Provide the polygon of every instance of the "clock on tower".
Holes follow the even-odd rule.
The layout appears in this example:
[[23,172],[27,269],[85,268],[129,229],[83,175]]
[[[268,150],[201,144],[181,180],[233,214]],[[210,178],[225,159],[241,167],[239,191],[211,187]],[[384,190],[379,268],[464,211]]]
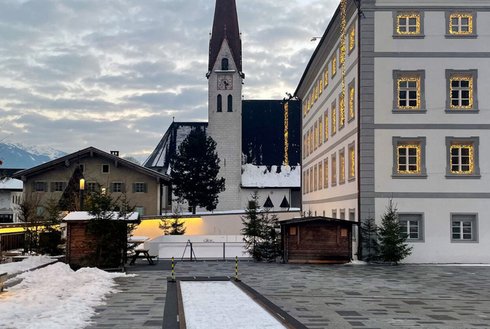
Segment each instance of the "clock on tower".
[[218,78],[217,82],[217,86],[218,90],[232,90],[233,88],[233,79],[232,75],[219,75]]

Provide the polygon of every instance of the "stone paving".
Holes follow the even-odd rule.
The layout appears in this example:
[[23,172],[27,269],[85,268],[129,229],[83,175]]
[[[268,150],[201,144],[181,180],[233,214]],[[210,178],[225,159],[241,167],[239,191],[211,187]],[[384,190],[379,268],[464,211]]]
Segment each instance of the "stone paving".
[[[490,328],[490,267],[432,266],[403,265],[397,266],[319,265],[268,264],[248,262],[239,262],[240,279],[309,328],[452,328],[456,329],[477,328]],[[96,310],[99,314],[92,318],[95,324],[89,328],[162,328],[166,288],[166,277],[170,275],[170,271],[148,266],[151,271],[142,271],[138,268],[137,276],[118,279],[120,292],[109,297],[106,305]],[[176,265],[176,276],[234,276],[234,262],[210,262],[181,262]]]

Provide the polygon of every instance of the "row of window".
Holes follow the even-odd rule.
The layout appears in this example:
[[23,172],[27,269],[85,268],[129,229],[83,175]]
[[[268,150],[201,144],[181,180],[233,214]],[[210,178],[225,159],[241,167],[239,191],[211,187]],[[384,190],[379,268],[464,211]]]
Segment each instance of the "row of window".
[[328,157],[311,166],[307,169],[303,171],[303,194],[306,194],[329,188],[329,176],[331,187],[344,184],[346,181],[346,172],[348,181],[352,181],[355,180],[356,174],[356,159],[355,142],[347,146],[347,160],[346,157],[345,148],[342,148],[330,156],[330,162]]
[[[67,182],[57,181],[48,183],[44,181],[35,181],[33,185],[33,191],[38,192],[63,192],[67,186]],[[132,193],[147,193],[148,190],[147,183],[142,182],[132,183]],[[121,182],[112,182],[109,186],[110,192],[126,192],[125,183]],[[90,192],[100,191],[103,189],[99,183],[93,182],[86,182],[86,190]]]
[[[474,242],[478,241],[477,222],[477,214],[453,213],[450,217],[451,230],[450,235],[451,241],[456,242],[462,242],[466,241],[470,242]],[[424,235],[425,231],[424,226],[424,215],[420,213],[400,213],[398,215],[403,234],[406,235],[408,241],[413,242],[424,242]]]
[[[220,94],[218,95],[217,96],[217,112],[223,112],[223,102],[222,95]],[[227,98],[227,112],[233,112],[233,97],[232,95],[228,95]]]
[[[101,173],[109,173],[110,171],[110,165],[108,164],[102,164],[101,166],[100,164],[100,169]],[[80,164],[78,165],[81,172],[84,173],[86,169],[85,164]]]
[[[393,107],[395,112],[418,111],[424,111],[426,106],[425,97],[425,70],[411,71],[403,71],[393,70],[394,84],[394,100]],[[478,110],[477,97],[477,70],[452,70],[448,69],[446,72],[446,111],[474,111]]]
[[346,112],[345,96],[341,93],[338,98],[338,111],[337,108],[337,99],[332,103],[330,109],[327,109],[310,128],[303,137],[303,160],[312,153],[325,142],[328,142],[329,136],[334,136],[337,132],[345,127],[346,121],[349,123],[354,120],[356,111],[356,102],[355,79],[348,86],[347,116]]
[[[318,100],[323,91],[327,89],[329,85],[329,71],[331,75],[331,78],[335,77],[339,68],[337,59],[340,53],[340,45],[333,53],[332,57],[328,60],[317,81],[303,101],[302,105],[303,111],[303,116],[306,116],[310,111],[315,102]],[[348,30],[347,45],[349,56],[353,51],[356,44],[356,27],[354,22]]]
[[[397,12],[393,15],[394,19],[394,37],[424,37],[424,16],[422,11],[410,11],[408,12]],[[465,11],[457,12],[446,12],[446,37],[472,37],[476,36],[476,12]]]
[[[476,178],[480,177],[479,162],[479,137],[457,137],[447,136],[446,141],[447,157],[446,176],[451,177],[469,177]],[[394,158],[393,177],[427,176],[425,155],[426,137],[393,137]]]

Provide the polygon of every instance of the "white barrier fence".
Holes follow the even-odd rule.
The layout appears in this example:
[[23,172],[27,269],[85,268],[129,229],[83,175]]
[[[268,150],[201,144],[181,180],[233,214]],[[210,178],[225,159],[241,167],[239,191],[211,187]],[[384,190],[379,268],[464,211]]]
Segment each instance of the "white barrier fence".
[[149,250],[150,255],[157,255],[161,259],[169,259],[173,257],[176,259],[193,260],[214,259],[234,259],[235,257],[244,258],[251,258],[250,254],[246,251],[242,236],[161,236],[146,242],[145,245]]

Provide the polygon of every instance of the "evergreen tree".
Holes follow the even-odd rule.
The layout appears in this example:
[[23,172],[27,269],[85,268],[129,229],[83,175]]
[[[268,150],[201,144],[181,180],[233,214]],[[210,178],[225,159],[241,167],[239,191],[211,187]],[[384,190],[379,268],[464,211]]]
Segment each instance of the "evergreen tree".
[[180,221],[181,217],[181,210],[180,206],[174,207],[174,211],[171,217],[171,218],[162,219],[160,225],[160,229],[164,230],[163,231],[164,235],[184,235],[186,230],[184,226],[184,222]]
[[249,205],[245,210],[245,216],[242,217],[242,222],[244,226],[242,229],[243,239],[247,250],[254,260],[259,261],[265,260],[268,261],[273,261],[281,254],[280,247],[280,240],[276,230],[279,226],[276,215],[270,215],[268,211],[260,211],[258,206],[259,200],[257,193],[253,193],[249,201]]
[[397,210],[391,199],[386,212],[383,216],[381,226],[379,229],[380,255],[381,259],[386,262],[391,262],[396,264],[403,259],[411,254],[412,247],[409,247],[406,243],[407,236],[405,232],[402,232],[398,217]]
[[96,191],[91,193],[87,199],[86,208],[92,217],[87,226],[87,232],[93,236],[90,246],[95,251],[86,260],[86,265],[104,268],[111,268],[118,267],[124,264],[126,260],[127,244],[127,237],[134,228],[134,224],[128,224],[126,220],[134,209],[130,204],[125,195],[118,198],[114,198],[110,195]]
[[361,223],[360,232],[361,254],[362,252],[361,258],[367,261],[373,261],[378,259],[379,255],[378,230],[376,223],[374,218],[369,218]]
[[59,201],[54,198],[49,198],[44,204],[44,210],[43,214],[44,220],[44,227],[43,231],[40,235],[39,240],[39,248],[42,253],[47,253],[51,255],[57,255],[61,253],[61,251],[58,246],[61,244],[61,233],[59,227],[63,216],[59,206]]
[[199,129],[193,129],[179,147],[178,153],[172,162],[172,179],[174,187],[174,192],[180,202],[186,199],[194,215],[197,207],[204,207],[209,211],[216,209],[218,202],[218,194],[224,190],[225,186],[225,178],[217,178],[220,168],[219,163],[220,161],[216,152],[216,143],[211,137],[207,136],[203,130]]

